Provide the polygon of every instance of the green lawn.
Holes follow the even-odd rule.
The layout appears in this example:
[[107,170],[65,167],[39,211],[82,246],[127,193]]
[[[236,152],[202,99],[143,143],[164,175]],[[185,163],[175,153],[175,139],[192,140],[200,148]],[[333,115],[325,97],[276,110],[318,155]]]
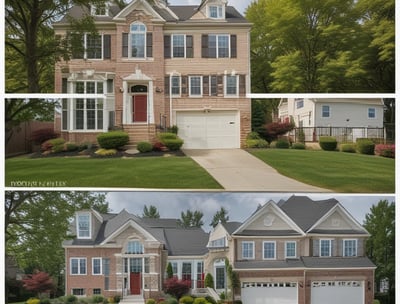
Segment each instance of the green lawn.
[[254,155],[273,167],[279,172],[284,175],[309,184],[320,187],[343,193],[394,193],[395,189],[395,160],[387,158],[357,154],[338,152],[319,151],[309,150],[262,149],[249,151]]
[[23,157],[5,159],[5,180],[6,186],[17,187],[101,187],[144,188],[181,189],[223,189],[207,172],[188,157],[176,157],[169,157],[112,158],[101,159],[81,158],[40,158],[34,159]]

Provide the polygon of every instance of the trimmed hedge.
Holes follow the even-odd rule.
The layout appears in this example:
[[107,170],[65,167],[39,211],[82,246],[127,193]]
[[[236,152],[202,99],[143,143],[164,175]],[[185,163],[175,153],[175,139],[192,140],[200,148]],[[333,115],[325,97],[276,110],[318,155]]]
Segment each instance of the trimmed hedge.
[[158,137],[159,137],[160,142],[171,151],[175,151],[179,150],[182,146],[184,142],[183,140],[179,138],[176,134],[167,132],[165,133],[160,133]]
[[321,136],[319,139],[319,144],[321,148],[322,149],[326,151],[335,151],[337,147],[337,142],[336,138],[327,136]]
[[192,304],[194,300],[194,298],[190,296],[184,296],[179,299],[179,303],[184,304]]
[[41,150],[44,151],[49,151],[57,153],[58,152],[62,152],[64,149],[65,140],[62,138],[56,138],[54,139],[50,139],[44,142],[41,146]]
[[267,141],[263,139],[248,139],[247,138],[246,143],[247,148],[267,148],[269,145]]
[[153,145],[151,143],[147,142],[140,142],[137,144],[137,148],[139,152],[144,153],[151,152],[153,149]]
[[375,154],[375,145],[373,141],[369,139],[363,138],[359,138],[356,140],[357,150],[360,154],[373,155]]
[[298,149],[302,150],[306,149],[306,148],[305,144],[299,142],[297,143],[293,143],[291,148],[294,149]]
[[281,140],[277,140],[275,146],[278,149],[288,149],[290,147],[290,143],[286,140],[280,139]]
[[395,158],[395,145],[385,144],[379,144],[375,146],[375,153],[380,156],[385,157],[391,158]]
[[129,136],[126,132],[120,131],[110,131],[112,132],[102,133],[97,136],[97,140],[101,148],[108,149],[117,149],[129,143]]
[[342,152],[351,153],[355,153],[356,151],[356,145],[354,144],[349,143],[345,143],[340,145],[340,151]]

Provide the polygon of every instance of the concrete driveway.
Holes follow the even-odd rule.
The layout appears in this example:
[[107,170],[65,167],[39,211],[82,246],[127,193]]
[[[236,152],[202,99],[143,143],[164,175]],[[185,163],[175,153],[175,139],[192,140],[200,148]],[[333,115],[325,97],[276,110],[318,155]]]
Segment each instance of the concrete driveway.
[[206,170],[228,191],[259,191],[282,192],[330,192],[330,190],[320,188],[305,184],[279,174],[276,170],[244,150],[238,149],[219,149],[215,150],[184,150],[185,154],[190,157]]

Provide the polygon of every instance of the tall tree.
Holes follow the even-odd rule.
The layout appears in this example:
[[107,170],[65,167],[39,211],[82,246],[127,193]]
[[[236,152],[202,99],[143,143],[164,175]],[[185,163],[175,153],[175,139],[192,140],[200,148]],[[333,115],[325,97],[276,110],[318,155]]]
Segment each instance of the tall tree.
[[395,206],[394,202],[390,203],[386,200],[380,200],[378,204],[371,207],[369,215],[368,213],[364,222],[364,226],[371,235],[366,244],[367,256],[374,262],[377,267],[375,274],[375,282],[377,285],[377,290],[379,290],[381,280],[388,280],[389,284],[388,299],[389,303],[395,303],[394,295],[395,285]]
[[178,219],[178,225],[184,228],[189,228],[196,227],[200,228],[204,223],[202,219],[203,215],[203,213],[202,212],[197,210],[193,212],[190,210],[185,211],[187,212],[181,212],[181,219]]
[[228,211],[223,207],[221,207],[220,210],[215,213],[213,217],[212,221],[210,225],[211,226],[214,228],[218,225],[219,222],[224,223],[225,223],[229,220]]
[[157,208],[155,206],[151,205],[148,207],[145,204],[143,211],[142,217],[145,218],[153,218],[157,219],[160,218],[160,215]]
[[23,269],[28,269],[31,274],[33,270],[45,271],[57,280],[64,268],[64,251],[61,245],[63,241],[71,237],[68,234],[70,222],[75,210],[93,208],[101,212],[108,212],[108,204],[105,200],[105,193],[77,192],[64,192],[18,191],[7,191],[5,194],[5,250],[6,254],[14,257],[19,267]]

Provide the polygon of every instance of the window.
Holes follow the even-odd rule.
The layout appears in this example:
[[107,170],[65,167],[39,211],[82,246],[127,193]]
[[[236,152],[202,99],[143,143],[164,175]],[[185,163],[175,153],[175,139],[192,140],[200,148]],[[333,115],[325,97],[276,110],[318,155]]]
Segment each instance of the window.
[[77,222],[78,238],[90,238],[91,234],[90,227],[91,226],[90,223],[91,218],[90,213],[82,213],[77,215]]
[[200,76],[189,76],[189,96],[194,97],[198,97],[202,96],[202,77]]
[[95,275],[101,275],[102,273],[102,259],[100,258],[92,258],[92,274]]
[[238,96],[238,76],[236,75],[226,75],[225,78],[225,95],[228,96]]
[[91,15],[96,16],[108,16],[109,12],[109,8],[107,4],[105,3],[99,3],[99,4],[91,6]]
[[221,19],[224,18],[223,11],[224,13],[224,7],[221,5],[211,5],[209,6],[208,7],[208,14],[209,18],[217,19]]
[[326,105],[323,105],[322,108],[322,117],[327,118],[331,117],[330,116],[330,106]]
[[217,76],[213,75],[211,76],[210,77],[210,82],[209,95],[212,96],[217,96],[218,94],[218,80]]
[[71,258],[70,261],[70,274],[73,275],[86,275],[86,258]]
[[173,271],[173,275],[176,276],[177,276],[178,272],[178,266],[177,262],[171,262],[172,269]]
[[320,256],[323,257],[330,257],[332,254],[331,247],[332,241],[330,240],[320,240]]
[[94,288],[93,291],[93,295],[101,295],[101,289],[99,288]]
[[73,50],[72,58],[77,59],[111,59],[111,36],[103,34],[93,34],[87,33],[83,34],[73,33],[70,37]]
[[180,96],[181,94],[181,77],[179,76],[171,76],[171,95],[174,96]]
[[129,241],[127,245],[127,249],[126,253],[131,254],[143,254],[144,250],[143,249],[143,244],[136,240],[134,241]]
[[73,288],[72,291],[72,295],[79,296],[84,296],[85,294],[85,289],[81,288]]
[[184,58],[185,56],[185,35],[172,35],[172,57],[177,58]]
[[266,259],[275,259],[276,257],[276,244],[275,242],[265,241],[267,242],[263,242],[263,258]]
[[285,254],[286,258],[296,258],[297,254],[296,253],[296,242],[292,241],[289,241],[285,243]]
[[193,58],[193,35],[177,34],[171,35],[164,35],[164,58]]
[[182,265],[182,280],[187,280],[191,281],[192,279],[192,263],[190,262],[183,262]]
[[371,119],[375,119],[376,117],[376,108],[368,108],[368,118]]
[[300,98],[302,99],[296,98],[295,101],[296,105],[296,109],[299,109],[304,107],[304,99]]
[[218,34],[212,34],[208,35],[202,35],[202,58],[236,58],[236,35]]
[[216,283],[216,289],[224,289],[225,287],[225,267],[223,266],[218,266],[215,268],[216,276],[216,280],[215,285]]
[[130,47],[131,51],[130,53],[130,57],[135,58],[144,58],[145,56],[146,34],[146,28],[144,24],[140,23],[133,23],[130,28],[130,36],[131,40]]
[[244,241],[243,243],[242,241],[242,258],[245,259],[254,259],[254,242],[248,242]]
[[137,273],[142,273],[143,267],[143,259],[141,258],[130,258],[129,260],[130,266],[129,268],[130,272]]
[[210,243],[210,247],[215,247],[219,248],[227,246],[225,244],[225,237],[222,238],[214,240],[213,239]]
[[357,240],[353,239],[351,240],[343,240],[343,256],[348,257],[353,257],[357,256]]

